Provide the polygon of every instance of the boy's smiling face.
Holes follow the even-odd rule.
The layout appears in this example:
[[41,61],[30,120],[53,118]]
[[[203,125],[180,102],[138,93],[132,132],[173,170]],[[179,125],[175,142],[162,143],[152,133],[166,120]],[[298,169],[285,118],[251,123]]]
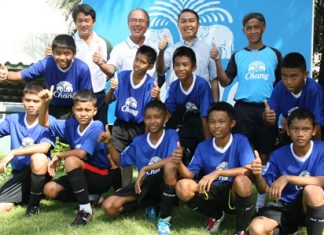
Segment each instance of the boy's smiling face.
[[144,119],[145,126],[149,133],[156,133],[164,129],[163,128],[163,127],[166,120],[166,114],[163,113],[163,111],[157,108],[147,108],[149,109],[145,110]]
[[208,123],[210,130],[210,131],[215,138],[218,139],[223,139],[228,136],[231,132],[231,129],[235,126],[236,122],[235,120],[231,120],[227,113],[225,111],[221,111],[215,110],[211,112],[210,113],[208,117]]
[[70,49],[62,47],[56,47],[53,51],[53,56],[55,61],[60,68],[64,70],[68,68],[70,66],[75,55],[73,51]]
[[185,80],[193,77],[193,73],[196,69],[196,66],[193,65],[192,62],[189,57],[185,56],[177,56],[176,58],[175,56],[173,67],[176,75],[180,81],[184,81]]
[[85,102],[83,102],[77,101],[73,106],[72,110],[75,117],[79,123],[81,127],[85,127],[90,123],[97,112],[97,108],[93,105],[93,103],[89,101]]

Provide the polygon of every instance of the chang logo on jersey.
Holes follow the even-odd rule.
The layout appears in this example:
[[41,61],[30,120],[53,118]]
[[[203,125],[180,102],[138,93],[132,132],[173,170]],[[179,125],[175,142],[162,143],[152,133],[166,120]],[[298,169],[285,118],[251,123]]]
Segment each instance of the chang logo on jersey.
[[131,97],[130,97],[126,99],[125,105],[122,106],[121,111],[126,112],[131,114],[135,117],[137,116],[139,111],[135,109],[137,108],[137,102],[135,98]]
[[[310,175],[311,174],[307,171],[306,170],[302,171],[299,175],[301,177],[309,177]],[[303,187],[295,186],[296,188],[296,190],[300,190],[304,188]]]
[[259,79],[268,80],[269,76],[270,75],[266,73],[266,67],[264,63],[260,61],[254,61],[248,65],[248,72],[245,76],[245,79],[248,80],[255,80]]
[[59,98],[68,99],[72,99],[74,96],[76,92],[73,92],[73,87],[71,83],[66,81],[61,81],[63,82],[59,82],[56,86],[56,89],[53,94],[54,97]]
[[189,102],[188,101],[185,105],[186,111],[186,113],[190,113],[188,112],[194,113],[198,113],[199,111],[198,107],[193,103]]
[[28,137],[22,139],[22,144],[21,142],[22,147],[30,146],[34,144],[34,140],[32,138]]
[[[161,158],[157,156],[155,156],[151,158],[148,165],[151,165],[161,160]],[[149,171],[145,174],[149,175],[153,175],[161,171],[159,170],[161,169],[157,169]]]
[[[228,162],[221,162],[216,168],[216,170],[226,170],[228,166]],[[228,179],[228,177],[222,176],[218,177],[218,180],[221,181],[227,181]]]

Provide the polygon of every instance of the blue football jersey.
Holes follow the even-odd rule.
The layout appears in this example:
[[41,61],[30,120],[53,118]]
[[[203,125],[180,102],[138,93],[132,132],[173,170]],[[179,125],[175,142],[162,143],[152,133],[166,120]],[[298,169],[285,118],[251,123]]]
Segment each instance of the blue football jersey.
[[[10,135],[11,146],[10,149],[15,149],[45,142],[49,143],[54,147],[55,136],[51,134],[51,133],[48,129],[43,127],[39,125],[37,121],[32,125],[28,125],[26,118],[26,113],[15,113],[17,114],[12,114],[6,117],[4,121],[0,123],[0,137]],[[30,156],[15,156],[10,163],[13,169],[20,171],[24,169],[30,165]]]
[[[149,139],[151,134],[147,133],[136,137],[133,141],[121,154],[120,161],[120,165],[124,167],[127,166],[136,166],[139,172],[144,166],[152,164],[162,159],[169,157],[172,153],[177,147],[177,142],[180,140],[176,131],[172,129],[164,129],[163,133],[158,142],[154,146]],[[147,173],[147,175],[152,175],[158,173],[161,169],[157,169]]]
[[[267,164],[267,168],[264,177],[268,185],[271,185],[278,178],[283,175],[290,175],[306,177],[309,176],[324,176],[324,143],[319,141],[311,141],[311,147],[307,154],[302,158],[295,155],[293,149],[293,144],[287,145],[273,152]],[[281,196],[281,200],[287,203],[289,203],[296,199],[302,188],[292,184],[287,184],[283,190]]]
[[[202,169],[205,174],[209,174],[215,170],[223,170],[235,168],[244,166],[251,163],[254,159],[254,155],[251,147],[246,137],[242,135],[238,134],[232,134],[229,141],[226,146],[222,149],[218,147],[215,142],[215,138],[210,139],[202,142],[198,145],[191,161],[187,168],[197,176]],[[225,177],[221,176],[214,182],[224,182],[229,181],[230,183],[233,179],[229,177]]]
[[66,120],[59,120],[52,117],[49,120],[50,128],[54,133],[64,140],[69,144],[71,149],[81,149],[87,152],[87,156],[83,160],[91,165],[95,166],[99,168],[111,168],[107,158],[106,144],[98,142],[99,133],[104,132],[103,124],[99,121],[92,121],[86,128],[82,133],[79,129],[79,124],[74,117]]

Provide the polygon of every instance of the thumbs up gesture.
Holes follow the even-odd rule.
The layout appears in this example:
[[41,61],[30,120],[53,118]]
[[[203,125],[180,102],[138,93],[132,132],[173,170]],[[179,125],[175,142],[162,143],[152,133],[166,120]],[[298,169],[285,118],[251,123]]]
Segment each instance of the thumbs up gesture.
[[220,52],[215,44],[213,42],[212,47],[210,53],[210,57],[215,60],[219,60],[220,58]]
[[101,132],[98,137],[98,142],[103,142],[109,144],[111,143],[112,139],[111,133],[110,133],[108,125],[106,125],[105,128],[105,132]]
[[177,147],[173,152],[171,156],[171,159],[174,164],[179,165],[181,162],[182,164],[183,150],[183,149],[180,144],[178,140],[177,145]]
[[254,153],[255,159],[252,161],[251,166],[252,173],[257,176],[261,176],[262,174],[262,164],[258,151],[255,150]]
[[8,77],[8,72],[9,74],[7,67],[5,65],[1,64],[0,65],[0,81],[3,81],[7,79]]
[[160,93],[160,89],[158,85],[156,79],[154,82],[154,87],[152,89],[150,94],[153,99],[159,100],[160,96],[159,98]]
[[110,85],[110,89],[114,90],[117,89],[118,85],[118,79],[119,78],[115,77],[111,80]]
[[45,50],[45,56],[52,56],[52,47],[51,43],[48,43],[47,48]]
[[160,51],[164,51],[167,47],[169,43],[169,37],[166,33],[163,38],[159,43],[158,47]]
[[104,62],[102,56],[102,50],[100,46],[99,46],[97,51],[95,52],[94,53],[92,57],[92,61],[99,66],[101,66]]
[[277,120],[275,111],[271,109],[267,101],[264,101],[265,109],[264,114],[263,112],[263,117],[265,121],[266,122],[271,125],[275,125],[276,124],[276,120]]
[[45,89],[38,93],[40,94],[38,94],[39,98],[43,101],[41,102],[50,102],[52,100],[53,96],[54,89],[54,85],[53,84],[50,88],[50,90],[46,89]]

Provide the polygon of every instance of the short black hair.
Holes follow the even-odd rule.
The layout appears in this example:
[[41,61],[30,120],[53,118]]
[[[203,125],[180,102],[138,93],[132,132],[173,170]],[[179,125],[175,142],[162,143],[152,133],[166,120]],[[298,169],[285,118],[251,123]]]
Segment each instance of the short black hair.
[[76,45],[74,40],[72,36],[65,34],[60,34],[55,37],[52,43],[52,51],[54,51],[54,49],[58,47],[62,48],[66,48],[72,50],[72,51],[75,55],[76,51]]
[[148,63],[152,65],[154,65],[155,61],[156,61],[157,55],[156,51],[151,47],[150,46],[142,45],[142,46],[138,48],[136,55],[139,54],[141,54],[146,55],[148,59]]
[[96,21],[96,13],[95,11],[90,5],[86,4],[78,4],[80,5],[76,5],[73,9],[72,13],[72,17],[74,21],[75,22],[76,22],[77,16],[80,12],[84,13],[87,17],[89,14],[94,22]]
[[288,53],[283,59],[281,64],[282,68],[298,68],[302,70],[302,71],[306,71],[306,61],[303,55],[297,52],[290,52],[292,53]]
[[198,22],[199,22],[199,16],[197,12],[193,10],[188,8],[185,8],[182,10],[181,11],[178,15],[178,23],[180,19],[180,17],[181,15],[186,12],[189,12],[195,15]]
[[28,82],[25,86],[23,90],[23,97],[26,94],[37,94],[45,88],[43,84],[41,82],[35,81],[30,81],[32,82]]
[[207,118],[208,119],[211,112],[216,111],[221,111],[226,112],[230,119],[232,120],[236,120],[236,116],[234,108],[232,105],[226,102],[221,101],[219,102],[214,102],[211,104],[210,105],[208,109]]
[[145,110],[152,109],[156,109],[161,110],[164,116],[167,115],[167,110],[166,105],[162,102],[158,100],[153,100],[146,104],[146,105],[144,109],[144,113],[147,111]]
[[260,21],[264,23],[265,26],[266,24],[266,22],[264,17],[263,14],[262,14],[258,12],[251,12],[244,16],[243,21],[242,19],[243,27],[245,26],[245,25],[249,20],[254,18],[259,20]]
[[150,23],[150,18],[148,12],[142,8],[137,8],[133,9],[129,12],[128,17],[128,22],[130,22],[131,15],[134,11],[138,10],[143,12],[145,15],[147,19],[146,18],[147,22],[147,26],[149,27]]
[[193,66],[196,66],[196,57],[195,52],[190,48],[185,46],[181,46],[179,47],[174,51],[172,61],[174,65],[175,61],[176,56],[177,57],[184,56],[189,58]]
[[300,120],[308,120],[313,124],[311,125],[315,126],[315,117],[313,113],[309,110],[305,108],[297,108],[289,115],[287,120],[288,122],[288,127],[289,127],[293,120],[297,119]]
[[73,103],[75,104],[77,102],[91,102],[96,108],[96,105],[97,99],[95,95],[92,91],[84,89],[82,89],[78,91],[73,98]]

